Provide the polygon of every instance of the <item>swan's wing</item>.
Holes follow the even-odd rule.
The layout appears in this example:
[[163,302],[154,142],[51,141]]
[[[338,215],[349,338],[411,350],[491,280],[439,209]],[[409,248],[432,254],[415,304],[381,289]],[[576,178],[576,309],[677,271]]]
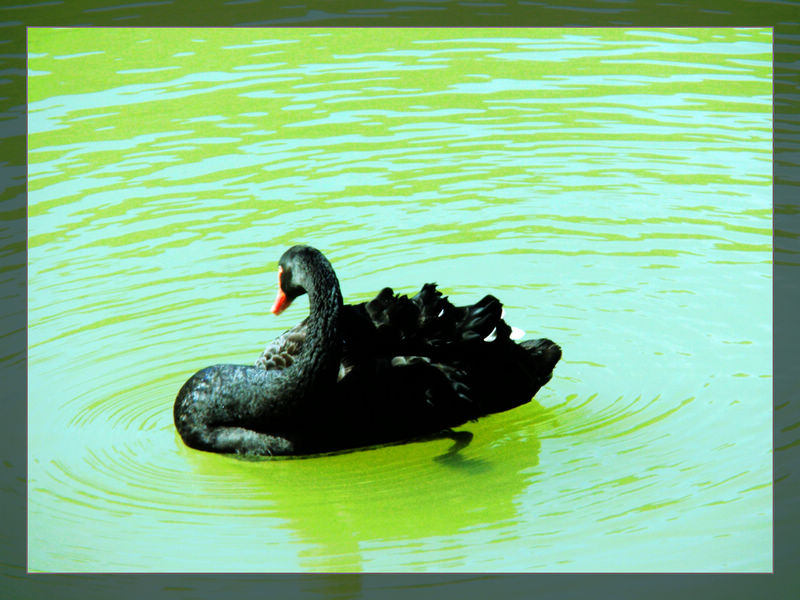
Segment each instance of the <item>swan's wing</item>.
[[422,422],[434,426],[451,427],[488,413],[497,412],[528,402],[548,379],[560,356],[560,349],[548,340],[518,344],[512,340],[512,328],[504,321],[502,303],[489,294],[473,305],[457,307],[439,292],[434,284],[426,284],[415,297],[397,296],[388,287],[369,302],[345,307],[342,329],[344,341],[342,367],[339,380],[343,397],[360,397],[365,414],[391,415],[398,428],[412,430]]
[[450,365],[435,362],[425,356],[399,355],[391,358],[379,357],[349,366],[338,387],[340,401],[358,407],[357,413],[362,416],[365,423],[380,423],[394,429],[399,438],[435,432],[462,424],[480,416],[480,405],[472,399],[472,392],[465,383],[466,374]]
[[265,349],[256,361],[256,366],[269,370],[278,370],[283,369],[292,364],[299,353],[306,338],[307,334],[307,318],[293,328],[285,332],[273,340]]
[[475,304],[459,307],[455,306],[437,290],[435,284],[427,284],[411,299],[419,308],[419,335],[432,343],[459,344],[465,342],[507,340],[512,330],[503,320],[504,313],[502,303],[492,295],[487,295]]
[[412,353],[428,355],[424,348],[481,341],[508,340],[512,330],[503,320],[503,308],[501,302],[489,294],[473,305],[459,307],[454,305],[436,289],[436,283],[424,284],[420,291],[410,299],[403,295],[395,295],[390,288],[385,288],[371,301],[354,307],[378,332],[385,354],[403,354]]
[[487,352],[496,352],[513,343],[510,339],[512,328],[504,322],[502,305],[494,296],[488,295],[473,305],[457,307],[438,291],[435,284],[425,284],[416,296],[395,295],[391,288],[384,288],[372,301],[344,307],[341,328],[343,336],[343,352],[341,378],[349,373],[354,366],[380,359],[391,361],[397,357],[427,357],[435,363],[461,368],[458,363],[467,355],[470,371],[474,371],[480,356]]
[[425,402],[430,406],[437,409],[445,405],[452,411],[454,406],[458,405],[461,412],[466,416],[473,411],[474,400],[471,396],[472,392],[469,386],[466,372],[456,366],[434,361],[429,358],[421,356],[396,356],[391,359],[390,363],[395,375],[405,379],[410,376],[412,380],[411,386],[422,388],[425,398]]

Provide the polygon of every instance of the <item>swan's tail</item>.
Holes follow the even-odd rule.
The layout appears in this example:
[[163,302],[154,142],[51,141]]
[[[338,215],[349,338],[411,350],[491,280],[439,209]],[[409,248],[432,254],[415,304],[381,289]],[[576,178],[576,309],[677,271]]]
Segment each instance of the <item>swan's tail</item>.
[[562,355],[562,350],[557,344],[550,340],[545,338],[533,340],[524,340],[518,344],[527,352],[529,359],[529,367],[532,373],[541,380],[540,385],[543,385],[549,381],[552,376],[552,372]]

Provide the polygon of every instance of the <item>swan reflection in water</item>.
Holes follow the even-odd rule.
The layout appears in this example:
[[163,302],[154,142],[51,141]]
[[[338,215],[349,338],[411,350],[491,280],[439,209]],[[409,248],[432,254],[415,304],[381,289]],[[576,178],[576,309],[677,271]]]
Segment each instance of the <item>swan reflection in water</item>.
[[562,353],[558,345],[547,339],[514,342],[499,300],[489,294],[472,306],[456,307],[431,284],[427,284],[411,299],[385,287],[371,302],[344,306],[335,270],[320,250],[307,246],[293,246],[279,259],[278,295],[271,312],[279,315],[300,295],[308,293],[310,313],[306,319],[274,340],[253,365],[220,364],[196,372],[180,389],[174,405],[174,423],[186,446],[201,450],[248,455],[307,455],[402,441],[439,433],[489,414],[508,410],[526,403],[549,381]]

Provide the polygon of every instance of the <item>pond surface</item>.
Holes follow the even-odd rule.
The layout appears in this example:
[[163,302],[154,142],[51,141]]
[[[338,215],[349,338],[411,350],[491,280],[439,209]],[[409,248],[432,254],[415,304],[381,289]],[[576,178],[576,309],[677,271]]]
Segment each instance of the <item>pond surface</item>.
[[[767,29],[594,30],[590,29],[31,29],[29,33],[29,569],[35,571],[336,572],[769,571],[772,565],[772,385],[771,32]],[[472,303],[488,292],[504,301],[508,320],[532,337],[551,337],[565,352],[552,380],[528,405],[463,426],[475,436],[464,449],[440,439],[307,459],[248,461],[186,449],[174,430],[171,407],[179,387],[196,369],[219,362],[252,363],[269,340],[305,317],[308,304],[300,299],[280,317],[269,315],[278,257],[296,242],[322,248],[337,270],[346,302],[364,301],[387,285],[408,294],[435,280],[456,304]]]

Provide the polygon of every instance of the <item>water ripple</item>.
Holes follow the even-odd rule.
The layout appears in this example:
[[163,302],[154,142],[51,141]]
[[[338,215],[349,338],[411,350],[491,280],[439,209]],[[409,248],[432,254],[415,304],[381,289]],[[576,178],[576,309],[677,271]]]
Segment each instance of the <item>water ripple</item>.
[[[111,30],[36,30],[31,32],[29,130],[29,565],[33,570],[332,571],[727,570],[733,565],[752,571],[771,569],[771,38],[768,30],[390,30],[208,30]],[[550,336],[565,349],[554,378],[530,404],[460,427],[473,435],[469,444],[437,439],[301,460],[243,460],[188,450],[174,431],[171,410],[177,389],[197,369],[218,362],[251,364],[266,342],[306,316],[307,299],[277,318],[268,314],[278,256],[295,242],[318,245],[335,264],[347,302],[365,301],[386,285],[406,294],[433,280],[458,305],[495,293],[504,303],[510,321],[533,337]],[[152,64],[155,40],[164,59]]]

